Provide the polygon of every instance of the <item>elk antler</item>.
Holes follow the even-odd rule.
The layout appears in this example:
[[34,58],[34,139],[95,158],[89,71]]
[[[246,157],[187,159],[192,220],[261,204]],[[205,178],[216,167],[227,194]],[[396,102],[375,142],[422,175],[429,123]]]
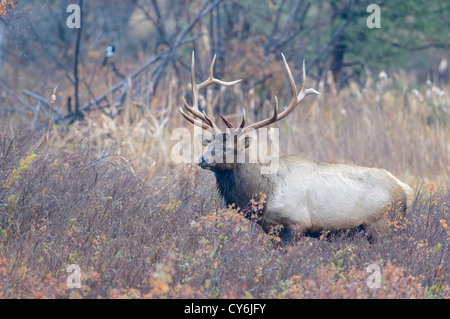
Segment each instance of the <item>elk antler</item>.
[[[299,94],[297,94],[297,89],[290,69],[287,63],[284,55],[282,54],[284,65],[288,74],[292,89],[293,93],[293,97],[290,103],[282,113],[278,114],[278,99],[279,98],[275,97],[275,102],[274,113],[272,117],[268,119],[255,123],[243,128],[243,132],[253,129],[258,129],[265,126],[272,124],[284,118],[288,115],[295,110],[295,109],[303,100],[306,96],[312,94],[316,95],[320,95],[320,93],[312,88],[306,89],[306,81],[305,62],[303,59],[303,79],[302,88]],[[242,120],[245,121],[245,112]]]
[[[186,114],[180,106],[180,111],[184,118],[190,122],[206,130],[212,129],[215,134],[220,133],[220,130],[217,126],[206,114],[199,111],[198,106],[198,90],[213,84],[224,86],[231,86],[236,84],[242,80],[227,82],[216,79],[213,75],[213,70],[216,56],[215,55],[210,67],[209,78],[200,84],[196,84],[195,77],[195,67],[194,52],[192,52],[191,78],[192,84],[192,91],[193,101],[192,108],[183,97],[184,106],[189,112],[200,119],[200,121],[193,118]],[[289,105],[280,113],[278,113],[278,98],[275,97],[274,113],[272,117],[250,125],[245,127],[246,119],[245,109],[243,109],[243,117],[237,132],[245,132],[253,129],[257,129],[274,123],[284,118],[295,110],[295,109],[303,100],[307,95],[320,95],[320,93],[312,88],[306,89],[306,80],[305,61],[303,60],[303,80],[301,92],[297,94],[297,89],[290,69],[283,54],[282,55],[283,61],[289,78],[293,93],[293,97]],[[222,115],[220,116],[228,128],[236,130],[233,124]]]
[[[199,111],[198,106],[198,91],[210,85],[215,84],[226,87],[235,85],[241,81],[240,79],[235,81],[227,82],[214,78],[213,72],[216,56],[215,54],[210,67],[209,77],[203,82],[199,84],[196,84],[195,75],[195,63],[194,52],[192,52],[191,74],[192,92],[192,107],[187,102],[183,96],[183,102],[186,109],[188,111],[192,114],[200,119],[201,121],[194,119],[184,112],[182,107],[179,109],[184,118],[195,125],[200,127],[206,130],[212,129],[216,134],[220,132],[220,130],[217,126],[206,114]],[[232,125],[229,121],[226,121],[227,126]]]

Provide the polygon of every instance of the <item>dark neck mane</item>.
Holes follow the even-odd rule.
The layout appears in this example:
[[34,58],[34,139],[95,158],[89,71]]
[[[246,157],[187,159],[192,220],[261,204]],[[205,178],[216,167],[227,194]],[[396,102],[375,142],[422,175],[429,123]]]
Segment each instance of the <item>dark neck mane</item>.
[[245,164],[237,164],[234,170],[218,170],[214,171],[216,178],[218,191],[224,199],[227,206],[235,204],[235,207],[244,207],[249,204],[250,200],[256,196],[258,196],[260,192],[270,195],[273,191],[272,187],[273,183],[269,180],[273,177],[269,175],[260,175],[260,166],[257,164],[251,164],[247,163]]
[[233,170],[219,170],[214,172],[216,177],[217,184],[217,188],[220,194],[224,199],[227,206],[231,205],[236,202],[235,194],[236,192],[236,183],[234,174]]

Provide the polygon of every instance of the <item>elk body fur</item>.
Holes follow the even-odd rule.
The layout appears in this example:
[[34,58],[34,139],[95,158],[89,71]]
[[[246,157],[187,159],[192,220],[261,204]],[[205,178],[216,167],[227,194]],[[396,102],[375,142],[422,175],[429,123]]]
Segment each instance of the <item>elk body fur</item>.
[[240,81],[225,82],[214,78],[213,74],[214,58],[210,68],[210,74],[207,80],[199,84],[195,83],[195,62],[192,54],[192,90],[193,102],[191,107],[184,99],[185,109],[200,120],[192,118],[180,107],[180,112],[186,120],[212,133],[212,138],[202,134],[202,144],[208,148],[199,159],[199,166],[212,171],[215,175],[219,192],[227,204],[242,208],[246,206],[262,192],[266,199],[261,218],[257,221],[267,233],[275,226],[282,225],[283,229],[281,235],[284,240],[289,240],[299,234],[317,234],[323,231],[333,232],[361,227],[375,233],[382,229],[384,224],[384,213],[393,200],[397,199],[405,210],[411,205],[414,194],[412,189],[384,169],[363,167],[344,164],[329,164],[320,162],[302,155],[283,155],[277,158],[279,167],[273,174],[261,174],[262,162],[252,163],[248,161],[240,162],[236,159],[239,152],[245,152],[251,143],[251,138],[246,133],[274,123],[289,115],[308,95],[320,95],[313,89],[306,89],[305,65],[303,61],[303,85],[299,94],[288,65],[283,55],[283,59],[293,92],[292,102],[278,114],[278,100],[275,99],[274,115],[270,118],[247,126],[244,109],[241,125],[237,128],[221,114],[221,117],[228,128],[226,133],[222,132],[208,116],[198,110],[198,90],[212,84],[224,86],[232,86]]
[[393,200],[397,198],[405,209],[411,204],[413,197],[413,190],[384,169],[371,168],[341,164],[329,164],[320,162],[301,155],[284,155],[279,158],[279,168],[275,174],[260,174],[260,163],[237,163],[234,168],[214,171],[219,192],[223,197],[227,205],[234,204],[238,207],[244,207],[262,191],[266,196],[266,200],[262,217],[259,222],[264,230],[268,233],[273,226],[283,225],[283,239],[288,240],[299,234],[318,234],[322,231],[336,231],[356,228],[362,226],[372,233],[380,231],[383,227],[384,221],[384,211]]

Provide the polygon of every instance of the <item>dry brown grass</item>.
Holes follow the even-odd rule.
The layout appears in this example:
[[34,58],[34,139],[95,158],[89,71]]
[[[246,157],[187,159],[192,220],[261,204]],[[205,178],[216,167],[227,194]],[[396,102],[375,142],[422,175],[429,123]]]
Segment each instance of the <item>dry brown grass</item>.
[[[389,230],[372,246],[360,234],[350,238],[338,234],[329,241],[305,237],[291,246],[279,246],[277,237],[264,234],[259,227],[232,210],[226,210],[214,190],[212,175],[192,165],[172,164],[170,157],[170,133],[174,128],[186,126],[176,108],[184,87],[174,87],[149,101],[143,95],[130,93],[119,116],[112,119],[101,113],[92,112],[86,121],[67,128],[53,126],[46,151],[29,151],[42,136],[19,124],[30,120],[2,116],[0,137],[0,297],[55,298],[180,298],[441,298],[450,296],[448,247],[450,242],[448,185],[450,133],[448,129],[449,95],[427,97],[426,86],[415,94],[405,78],[393,78],[391,82],[372,84],[361,90],[353,85],[336,93],[331,89],[323,89],[321,99],[312,100],[281,124],[282,151],[305,154],[326,162],[352,162],[359,165],[383,167],[420,190],[419,199],[404,218],[394,206],[387,213]],[[82,289],[67,289],[65,268],[71,264],[79,264],[82,271]],[[366,267],[372,263],[380,265],[382,273],[382,286],[378,289],[368,288]],[[252,97],[238,89],[235,94],[244,96],[244,106],[252,105]],[[269,115],[270,106],[257,114],[258,119]],[[249,111],[249,121],[255,120],[255,114]]]
[[[416,90],[405,75],[394,74],[394,78],[374,83],[370,79],[364,88],[359,88],[354,82],[347,88],[338,91],[332,87],[319,84],[322,95],[319,99],[309,97],[304,106],[276,125],[280,130],[280,140],[281,153],[301,153],[325,162],[349,162],[359,165],[385,168],[414,186],[422,183],[444,183],[450,170],[449,153],[449,94],[440,95],[429,85]],[[114,147],[120,151],[125,149],[129,152],[127,158],[132,166],[147,168],[155,164],[165,165],[171,162],[170,151],[175,142],[169,139],[174,128],[189,127],[179,114],[180,96],[189,95],[181,85],[178,89],[176,81],[171,81],[168,90],[149,100],[147,93],[129,91],[129,96],[139,96],[126,99],[121,114],[113,119],[100,112],[93,112],[87,121],[71,127],[67,134],[55,134],[56,144],[62,143],[63,147],[84,137],[89,137],[90,145],[100,152],[104,148]],[[243,106],[247,109],[248,121],[254,121],[271,116],[273,101],[266,100],[258,113],[253,106],[261,102],[258,97],[237,87],[215,95],[212,91],[205,92],[204,106],[206,110],[223,109],[223,104],[229,105],[225,112],[237,123],[240,119],[240,111]],[[284,91],[269,92],[271,96],[280,95],[280,104],[290,99],[291,92],[287,86]],[[212,115],[218,118],[218,113]]]

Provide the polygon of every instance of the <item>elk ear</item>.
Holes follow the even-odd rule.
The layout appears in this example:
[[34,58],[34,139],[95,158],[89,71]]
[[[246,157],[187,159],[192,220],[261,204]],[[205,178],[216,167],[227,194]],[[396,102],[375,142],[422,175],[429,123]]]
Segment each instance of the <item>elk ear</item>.
[[244,148],[248,148],[250,145],[252,140],[250,136],[246,136],[242,139],[241,143],[243,144]]
[[213,137],[201,134],[197,136],[202,145],[205,146],[209,145],[212,142],[213,138]]

